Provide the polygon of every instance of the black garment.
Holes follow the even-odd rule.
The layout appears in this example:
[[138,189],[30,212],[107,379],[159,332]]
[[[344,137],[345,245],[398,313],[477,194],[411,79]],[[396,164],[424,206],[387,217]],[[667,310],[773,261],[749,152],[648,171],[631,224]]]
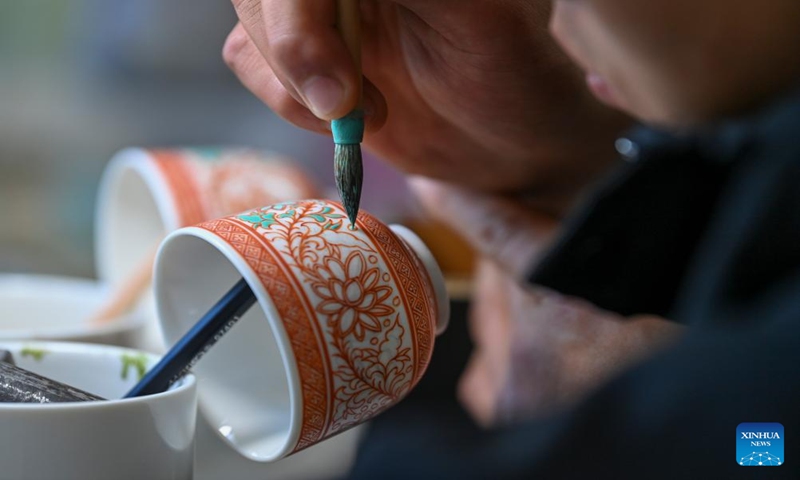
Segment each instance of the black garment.
[[[560,417],[475,436],[445,454],[409,450],[386,471],[374,472],[377,478],[441,478],[445,471],[462,478],[588,479],[593,478],[673,479],[800,478],[800,100],[798,96],[756,118],[730,122],[697,134],[674,137],[647,128],[631,133],[636,155],[569,223],[564,236],[531,276],[531,281],[591,301],[603,308],[623,313],[656,313],[692,327],[678,346],[616,379],[577,408]],[[743,422],[777,422],[785,425],[785,464],[779,467],[741,467],[736,456],[736,427]]]

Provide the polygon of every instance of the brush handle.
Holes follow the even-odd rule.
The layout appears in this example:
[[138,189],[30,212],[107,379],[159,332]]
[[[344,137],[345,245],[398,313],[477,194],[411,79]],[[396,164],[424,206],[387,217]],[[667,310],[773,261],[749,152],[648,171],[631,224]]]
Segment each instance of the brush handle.
[[361,35],[360,0],[337,0],[337,27],[355,65],[358,79],[357,86],[357,95],[358,101],[354,110],[344,117],[331,121],[331,127],[334,143],[338,145],[357,145],[362,142],[364,133],[363,102],[363,79],[361,61]]
[[362,110],[362,92],[363,88],[362,81],[361,42],[361,23],[360,0],[337,0],[337,27],[350,53],[356,67],[357,77],[359,80],[357,85],[359,101],[356,110]]
[[15,362],[13,356],[10,352],[6,350],[0,349],[0,363],[7,363],[15,366]]
[[92,401],[103,400],[102,398],[92,394],[39,375],[6,362],[0,362],[0,403],[6,402],[21,403],[55,403]]
[[174,383],[187,374],[208,350],[222,338],[249,309],[256,301],[255,295],[243,278],[238,282],[171,348],[153,368],[149,370],[143,379],[126,394],[125,398],[135,397],[164,392]]

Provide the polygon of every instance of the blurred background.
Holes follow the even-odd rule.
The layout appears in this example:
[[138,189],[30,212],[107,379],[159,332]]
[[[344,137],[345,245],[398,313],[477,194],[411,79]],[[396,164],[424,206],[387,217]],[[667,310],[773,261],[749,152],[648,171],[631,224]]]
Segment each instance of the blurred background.
[[[94,277],[94,216],[97,187],[106,164],[116,151],[129,146],[157,147],[184,146],[237,146],[271,150],[294,158],[323,186],[333,192],[332,143],[329,138],[299,130],[279,119],[237,82],[222,61],[220,50],[236,19],[229,0],[0,0],[0,273],[15,272]],[[458,296],[450,286],[453,301],[450,328],[439,340],[427,374],[414,392],[401,404],[372,422],[352,478],[375,478],[375,473],[406,457],[396,453],[412,447],[426,450],[459,449],[477,430],[455,400],[456,383],[471,348],[464,320],[466,313],[466,288]],[[401,174],[365,154],[365,180],[362,206],[386,222],[403,222],[415,229],[432,249],[449,279],[467,274],[471,268],[471,253],[449,232],[414,219],[414,208]]]
[[[229,0],[0,0],[0,226],[0,271],[94,276],[93,253],[93,219],[97,186],[105,164],[117,150],[129,146],[239,146],[266,149],[289,155],[303,165],[322,185],[333,187],[331,139],[299,130],[278,118],[239,84],[221,60],[221,48],[236,19]],[[365,162],[366,181],[362,206],[386,221],[403,220],[411,206],[401,175],[367,155]]]

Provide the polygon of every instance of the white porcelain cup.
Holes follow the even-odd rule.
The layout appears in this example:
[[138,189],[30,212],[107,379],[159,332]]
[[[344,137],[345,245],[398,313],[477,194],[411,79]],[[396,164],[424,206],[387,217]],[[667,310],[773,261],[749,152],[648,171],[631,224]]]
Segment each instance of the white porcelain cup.
[[[234,148],[200,148],[162,149],[128,148],[114,155],[104,173],[98,196],[96,216],[96,262],[100,280],[115,286],[125,278],[165,235],[178,228],[199,223],[248,208],[286,200],[319,196],[318,188],[304,171],[292,160],[273,153]],[[199,414],[196,440],[195,479],[200,480],[249,480],[256,478],[292,479],[301,478],[339,478],[345,475],[353,461],[361,429],[357,428],[278,464],[254,462],[231,448]],[[163,352],[166,346],[163,342],[152,295],[149,291],[140,302],[139,310],[147,319],[146,326],[130,345],[150,351]],[[199,308],[192,313],[194,322],[204,313]]]
[[278,204],[218,219],[174,232],[163,243],[156,260],[155,289],[159,315],[166,338],[175,343],[215,302],[242,277],[249,284],[258,301],[193,369],[199,380],[199,407],[207,422],[229,446],[252,461],[271,462],[299,452],[365,422],[403,399],[420,380],[430,362],[435,336],[446,328],[449,307],[444,280],[433,257],[419,238],[403,226],[388,227],[362,210],[353,230],[340,203],[323,200],[305,200]]
[[244,456],[230,446],[208,422],[203,415],[198,415],[197,423],[195,473],[194,480],[249,480],[258,479],[281,480],[336,480],[346,478],[355,461],[359,444],[369,425],[361,425],[276,462],[267,463],[253,460]]
[[[127,148],[114,155],[103,174],[98,194],[95,220],[96,236],[95,242],[96,264],[100,280],[114,287],[118,286],[133,274],[143,263],[151,262],[158,245],[168,233],[178,228],[195,224],[248,208],[274,202],[297,199],[315,195],[318,189],[296,162],[274,153],[238,148],[191,148],[161,149]],[[147,289],[138,306],[148,319],[145,328],[131,346],[159,353],[165,350],[155,313],[151,290]]]
[[107,399],[103,401],[46,404],[0,403],[0,480],[188,480],[193,478],[193,465],[196,410],[196,384],[194,376],[189,375],[168,392],[131,399],[120,399],[138,380],[141,374],[157,362],[158,357],[139,351],[117,347],[76,343],[0,341],[0,349],[11,351],[16,364],[20,367]]
[[101,308],[108,295],[108,287],[93,280],[71,277],[13,274],[0,274],[0,340],[26,339],[66,340],[121,345],[126,345],[133,341],[146,319],[140,312],[131,313],[104,324],[91,323],[92,315]]

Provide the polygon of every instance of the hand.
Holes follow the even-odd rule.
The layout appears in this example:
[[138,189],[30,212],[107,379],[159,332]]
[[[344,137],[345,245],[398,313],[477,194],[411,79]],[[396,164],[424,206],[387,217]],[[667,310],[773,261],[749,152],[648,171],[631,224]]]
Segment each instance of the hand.
[[[475,189],[508,192],[524,190],[568,200],[614,160],[613,139],[628,121],[594,101],[584,88],[582,76],[558,49],[546,30],[551,2],[540,0],[472,0],[362,0],[364,96],[368,132],[364,144],[379,156],[407,172],[438,178]],[[356,72],[348,53],[335,28],[335,0],[232,0],[241,22],[231,33],[224,48],[225,60],[245,85],[282,117],[304,128],[323,133],[329,132],[327,121],[344,115],[356,105]]]
[[543,288],[524,286],[522,282],[529,268],[554,237],[557,227],[556,222],[508,200],[471,193],[425,180],[416,180],[411,184],[423,204],[436,217],[463,235],[484,256],[478,266],[469,322],[475,349],[459,384],[459,398],[476,420],[486,426],[518,419],[543,416],[571,406],[616,374],[668,346],[679,338],[684,328],[667,320],[650,316],[624,317],[598,309],[584,301],[563,296]]

